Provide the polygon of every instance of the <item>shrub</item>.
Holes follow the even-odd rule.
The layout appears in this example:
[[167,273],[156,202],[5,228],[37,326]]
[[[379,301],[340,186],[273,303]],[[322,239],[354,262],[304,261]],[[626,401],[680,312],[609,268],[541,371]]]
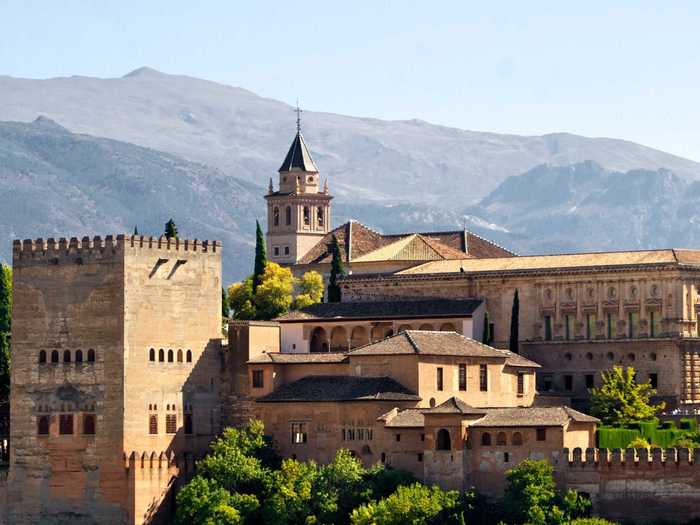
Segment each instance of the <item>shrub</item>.
[[641,437],[635,437],[627,446],[627,448],[642,449],[642,448],[649,449],[650,447],[650,443],[645,439]]

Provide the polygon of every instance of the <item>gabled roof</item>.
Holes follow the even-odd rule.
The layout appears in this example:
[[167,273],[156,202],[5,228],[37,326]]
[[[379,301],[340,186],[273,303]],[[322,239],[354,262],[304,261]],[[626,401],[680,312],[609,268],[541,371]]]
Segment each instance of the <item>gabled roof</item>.
[[453,396],[439,405],[424,411],[425,414],[451,414],[474,415],[483,415],[486,413],[486,409],[480,409],[472,407],[459,398]]
[[346,362],[348,358],[346,353],[287,353],[272,352],[266,353],[248,361],[249,364],[306,364],[310,363],[319,364],[334,364]]
[[386,260],[427,261],[456,260],[485,257],[513,257],[513,253],[466,230],[441,232],[386,234],[382,234],[356,221],[351,220],[328,233],[300,259],[299,264],[313,264],[328,263],[332,260],[331,247],[334,234],[339,241],[342,259],[347,262],[373,262]]
[[508,350],[498,349],[485,345],[475,340],[453,332],[409,330],[380,341],[363,346],[349,352],[349,356],[360,355],[386,355],[409,354],[438,355],[468,357],[484,357],[504,359],[506,366],[540,368],[538,364]]
[[565,406],[556,407],[534,407],[512,408],[496,408],[486,409],[486,415],[469,426],[473,427],[520,427],[543,426],[562,426],[572,421],[579,422],[600,423],[598,419]]
[[310,402],[333,401],[420,401],[420,397],[393,379],[388,377],[325,376],[308,376],[294,382],[283,385],[273,392],[256,400],[260,402]]
[[317,174],[318,170],[313,160],[306,144],[300,132],[297,132],[294,139],[284,160],[278,171],[283,172],[291,171],[294,169],[307,172],[313,172]]
[[428,300],[404,301],[382,301],[362,302],[318,303],[299,310],[292,311],[275,319],[282,322],[316,320],[361,319],[359,318],[384,319],[432,318],[437,317],[470,317],[483,301],[475,299],[462,300],[444,299],[432,299]]

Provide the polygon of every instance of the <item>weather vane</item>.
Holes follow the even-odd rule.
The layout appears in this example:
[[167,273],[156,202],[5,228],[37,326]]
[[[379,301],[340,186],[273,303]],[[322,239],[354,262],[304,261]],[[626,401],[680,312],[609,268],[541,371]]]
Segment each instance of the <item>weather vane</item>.
[[300,133],[301,129],[301,115],[302,111],[299,106],[299,101],[297,97],[297,99],[296,107],[295,111],[297,114],[296,127],[297,125],[297,133]]

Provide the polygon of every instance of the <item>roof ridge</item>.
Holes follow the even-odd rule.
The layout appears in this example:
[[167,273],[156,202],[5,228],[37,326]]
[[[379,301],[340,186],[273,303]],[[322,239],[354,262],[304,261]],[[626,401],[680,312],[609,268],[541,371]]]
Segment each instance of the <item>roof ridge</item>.
[[403,332],[402,332],[408,340],[411,345],[414,349],[416,353],[420,353],[420,349],[418,345],[409,332],[410,331],[405,331]]

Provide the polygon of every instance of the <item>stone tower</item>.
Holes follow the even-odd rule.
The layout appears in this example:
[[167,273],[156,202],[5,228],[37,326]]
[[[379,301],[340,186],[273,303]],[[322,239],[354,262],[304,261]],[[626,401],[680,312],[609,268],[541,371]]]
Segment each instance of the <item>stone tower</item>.
[[106,237],[15,241],[13,248],[14,305],[12,327],[11,455],[8,482],[8,522],[13,524],[36,523],[85,523],[126,524],[157,523],[159,510],[167,506],[170,493],[192,456],[202,454],[220,426],[219,384],[221,324],[221,248],[219,243],[122,235]]
[[330,230],[331,218],[331,209],[330,202],[332,198],[328,193],[327,180],[322,189],[318,170],[310,154],[297,122],[297,132],[286,156],[279,170],[279,191],[274,191],[272,179],[270,179],[269,191],[266,196],[268,212],[267,247],[269,259],[280,264],[295,264]]

